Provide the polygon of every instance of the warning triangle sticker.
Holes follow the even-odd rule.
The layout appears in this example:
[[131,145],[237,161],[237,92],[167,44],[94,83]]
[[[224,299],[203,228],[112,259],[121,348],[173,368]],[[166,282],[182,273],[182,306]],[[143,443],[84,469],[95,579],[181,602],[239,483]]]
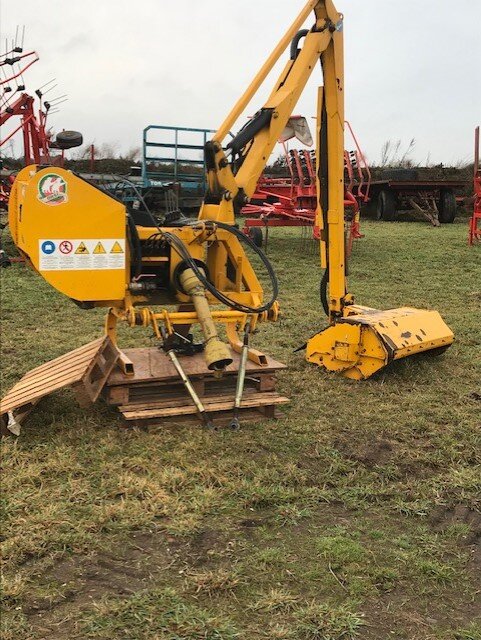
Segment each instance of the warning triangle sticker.
[[106,254],[106,251],[102,243],[99,241],[96,245],[93,251],[93,254]]
[[88,254],[89,252],[84,242],[80,242],[75,252],[75,254]]
[[113,245],[111,250],[110,253],[118,254],[120,253],[124,253],[124,252],[121,246],[117,240]]

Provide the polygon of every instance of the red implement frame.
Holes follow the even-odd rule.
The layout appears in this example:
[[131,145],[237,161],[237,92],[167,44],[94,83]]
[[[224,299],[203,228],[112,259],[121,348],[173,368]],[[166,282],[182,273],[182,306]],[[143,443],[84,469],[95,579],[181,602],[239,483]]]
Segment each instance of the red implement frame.
[[32,164],[51,164],[51,159],[49,150],[51,138],[51,132],[46,127],[47,113],[40,108],[36,116],[34,109],[34,98],[26,93],[22,93],[15,101],[0,112],[0,127],[4,125],[11,117],[20,117],[20,123],[7,137],[0,140],[0,148],[18,132],[22,129],[24,152],[24,160],[25,166]]
[[481,242],[481,177],[480,154],[480,127],[478,126],[475,130],[475,151],[474,174],[474,206],[473,215],[469,221],[469,229],[468,242],[470,246]]
[[[54,164],[63,166],[64,158],[64,151],[55,156],[51,155],[50,150],[56,147],[52,139],[52,133],[47,127],[47,117],[51,107],[57,107],[66,97],[62,96],[46,102],[42,100],[44,93],[39,89],[35,92],[40,101],[40,106],[35,113],[35,97],[25,92],[23,76],[26,70],[39,60],[39,56],[35,51],[23,52],[23,33],[21,46],[17,46],[18,28],[11,50],[0,54],[0,128],[12,118],[18,118],[20,122],[6,137],[0,139],[0,148],[20,132],[22,133],[25,166],[32,164]],[[6,209],[10,192],[12,176],[0,178],[0,209]],[[49,85],[45,92],[52,90],[51,81],[44,85],[41,89]]]
[[[286,145],[282,142],[289,176],[271,177],[262,175],[250,203],[243,207],[240,213],[246,217],[243,231],[250,236],[252,228],[265,228],[267,236],[268,227],[298,227],[313,226],[313,238],[319,239],[319,232],[314,226],[317,203],[315,155],[313,151],[296,149],[288,151]],[[355,151],[345,151],[345,169],[346,173],[345,206],[348,211],[346,218],[350,221],[347,245],[347,252],[350,256],[354,239],[363,237],[359,227],[359,217],[360,205],[369,201],[369,191],[371,179],[370,171],[350,124],[346,122],[355,144]],[[356,197],[352,192],[352,186],[356,184]]]

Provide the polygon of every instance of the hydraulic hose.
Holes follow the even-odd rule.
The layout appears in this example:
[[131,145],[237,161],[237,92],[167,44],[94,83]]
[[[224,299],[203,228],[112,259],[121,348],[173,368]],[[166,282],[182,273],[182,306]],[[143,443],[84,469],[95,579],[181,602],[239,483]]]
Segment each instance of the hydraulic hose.
[[141,274],[141,270],[142,266],[141,261],[142,258],[141,245],[137,228],[133,219],[131,215],[127,211],[127,223],[129,234],[129,243],[131,247],[132,251],[133,265],[133,272],[134,278],[138,278]]
[[294,37],[291,43],[290,48],[290,59],[295,60],[299,52],[298,45],[301,39],[309,33],[309,29],[303,29],[299,31]]
[[[269,276],[272,288],[272,295],[269,301],[257,307],[252,307],[235,301],[226,296],[213,285],[207,278],[204,272],[192,257],[187,248],[180,238],[170,232],[162,230],[136,185],[131,181],[119,175],[122,181],[131,186],[144,206],[145,211],[150,218],[153,226],[157,229],[160,235],[178,254],[192,270],[205,288],[218,300],[230,308],[246,314],[261,313],[269,310],[277,299],[279,290],[277,277],[271,264],[264,252],[247,236],[236,227],[222,222],[214,221],[202,221],[207,225],[220,228],[236,236],[240,242],[245,244],[258,255],[265,267]],[[197,226],[198,221],[187,222],[182,226]],[[134,242],[134,256],[136,252],[135,235],[132,233]]]
[[325,313],[329,318],[329,305],[327,293],[327,289],[329,281],[328,267],[326,268],[321,279],[320,286],[320,297],[322,306]]
[[[163,231],[156,225],[162,236],[188,265],[194,272],[205,288],[220,302],[233,309],[247,314],[254,313],[261,313],[269,310],[277,299],[278,293],[278,282],[277,277],[271,264],[264,252],[252,242],[253,241],[235,227],[222,222],[212,221],[204,221],[206,225],[212,225],[223,229],[234,235],[242,242],[248,246],[259,256],[267,271],[272,285],[272,295],[269,301],[258,307],[252,307],[235,301],[226,296],[220,291],[208,280],[203,271],[188,252],[187,248],[180,238],[169,232]],[[188,226],[195,226],[199,221],[188,223]]]

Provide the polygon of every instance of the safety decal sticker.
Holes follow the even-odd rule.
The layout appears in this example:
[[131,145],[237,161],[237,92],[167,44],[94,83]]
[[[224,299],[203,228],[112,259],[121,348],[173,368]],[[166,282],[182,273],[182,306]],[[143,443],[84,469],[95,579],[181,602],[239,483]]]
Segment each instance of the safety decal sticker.
[[67,183],[60,175],[53,173],[48,173],[41,178],[38,184],[38,195],[37,193],[38,200],[44,204],[52,206],[64,204],[68,201],[67,188]]
[[125,239],[69,239],[39,239],[39,271],[70,270],[108,270],[125,268]]

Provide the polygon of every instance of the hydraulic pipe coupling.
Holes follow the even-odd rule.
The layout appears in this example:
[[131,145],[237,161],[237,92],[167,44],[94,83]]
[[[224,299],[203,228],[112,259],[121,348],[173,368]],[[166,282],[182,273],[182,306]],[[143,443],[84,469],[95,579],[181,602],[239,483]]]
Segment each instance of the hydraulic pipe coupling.
[[230,348],[223,342],[219,338],[215,324],[212,318],[208,301],[206,297],[205,289],[200,281],[191,268],[186,268],[180,275],[180,283],[186,294],[190,296],[194,305],[205,340],[205,356],[209,370],[222,371],[233,361],[231,355]]

